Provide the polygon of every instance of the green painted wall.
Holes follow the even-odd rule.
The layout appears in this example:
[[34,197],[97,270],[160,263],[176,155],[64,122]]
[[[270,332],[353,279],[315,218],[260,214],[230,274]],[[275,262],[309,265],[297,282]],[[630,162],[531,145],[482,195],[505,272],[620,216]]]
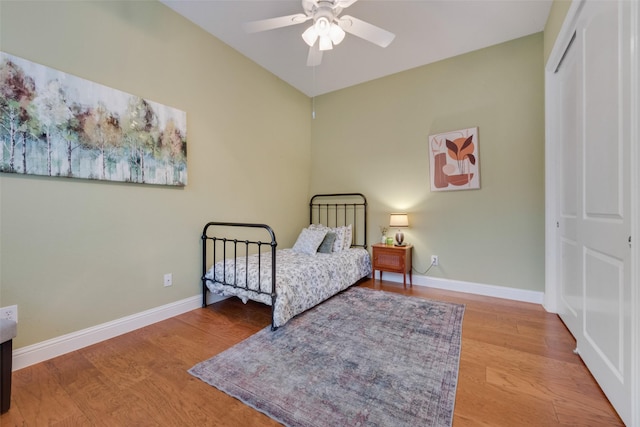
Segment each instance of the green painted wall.
[[[432,269],[430,275],[450,279],[539,291],[544,291],[544,116],[543,34],[533,35],[317,97],[315,101],[316,119],[312,121],[312,192],[329,192],[343,190],[360,191],[366,194],[370,203],[370,242],[379,240],[378,226],[388,224],[388,213],[396,211],[409,212],[410,227],[405,233],[406,239],[414,245],[414,267],[419,271],[427,270],[432,253],[440,256],[440,266]],[[481,190],[430,193],[428,136],[432,134],[479,126]]]
[[[215,219],[271,223],[281,246],[291,246],[307,220],[310,156],[310,103],[307,97],[158,2],[120,1],[82,2],[58,1],[4,1],[0,2],[0,50],[114,88],[187,111],[188,128],[188,162],[189,182],[185,189],[3,174],[0,178],[0,306],[19,305],[19,334],[13,345],[18,348],[196,295],[200,290],[200,233],[205,222]],[[164,288],[162,282],[163,273],[173,272],[173,287]]]

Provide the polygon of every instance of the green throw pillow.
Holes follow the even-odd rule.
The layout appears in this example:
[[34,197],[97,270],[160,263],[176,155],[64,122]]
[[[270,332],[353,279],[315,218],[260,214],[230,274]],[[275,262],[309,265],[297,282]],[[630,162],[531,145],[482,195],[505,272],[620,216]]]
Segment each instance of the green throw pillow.
[[331,232],[327,232],[325,236],[318,249],[319,254],[320,253],[331,253],[332,251],[333,245],[336,238],[336,233]]

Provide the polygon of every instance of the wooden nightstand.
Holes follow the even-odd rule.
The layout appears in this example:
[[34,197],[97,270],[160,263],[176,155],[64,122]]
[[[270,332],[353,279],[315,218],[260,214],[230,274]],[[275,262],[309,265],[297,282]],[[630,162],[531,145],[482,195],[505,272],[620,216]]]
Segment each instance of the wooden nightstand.
[[412,245],[400,246],[396,246],[381,244],[372,244],[373,258],[373,278],[375,281],[375,274],[376,270],[380,270],[380,280],[382,280],[382,275],[383,271],[401,273],[403,274],[403,283],[406,288],[406,276],[409,272],[410,286],[412,286]]

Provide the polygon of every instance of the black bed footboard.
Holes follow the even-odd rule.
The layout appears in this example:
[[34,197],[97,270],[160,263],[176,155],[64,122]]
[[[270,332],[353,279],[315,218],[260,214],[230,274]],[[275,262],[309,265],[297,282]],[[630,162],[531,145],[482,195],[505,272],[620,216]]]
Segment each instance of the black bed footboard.
[[[209,268],[221,260],[223,269],[221,277],[214,274],[215,281],[223,285],[257,294],[268,295],[271,299],[272,317],[272,329],[276,330],[274,320],[274,311],[276,304],[276,250],[277,244],[275,235],[271,227],[265,224],[222,222],[210,222],[205,225],[202,234],[202,307],[207,306],[207,281],[212,281],[206,277]],[[257,286],[249,287],[248,275],[249,271],[249,255],[264,253],[264,248],[270,249],[271,261],[271,285],[261,283],[262,256],[258,255],[257,274],[258,281]],[[235,231],[239,228],[248,229],[264,229],[268,234],[271,240],[260,240],[238,239]],[[232,276],[233,280],[229,283],[227,279],[227,268],[237,269],[238,263],[245,263],[245,276],[242,284],[239,280],[235,269]],[[235,229],[233,235],[237,238],[230,238],[225,235],[229,227]],[[225,260],[233,260],[229,265]]]

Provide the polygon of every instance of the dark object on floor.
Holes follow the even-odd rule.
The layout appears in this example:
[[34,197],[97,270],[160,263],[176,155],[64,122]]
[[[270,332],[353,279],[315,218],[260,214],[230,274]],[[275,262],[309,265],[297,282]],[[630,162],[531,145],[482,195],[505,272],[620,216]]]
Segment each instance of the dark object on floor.
[[12,340],[17,334],[17,326],[16,322],[6,319],[0,319],[0,413],[4,413],[8,411],[10,407],[11,393],[12,361]]

